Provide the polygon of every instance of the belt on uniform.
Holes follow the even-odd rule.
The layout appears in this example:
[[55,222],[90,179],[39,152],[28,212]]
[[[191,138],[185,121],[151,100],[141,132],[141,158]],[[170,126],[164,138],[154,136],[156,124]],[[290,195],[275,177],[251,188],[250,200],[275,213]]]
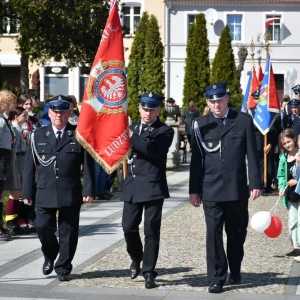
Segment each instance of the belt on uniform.
[[26,152],[17,152],[16,155],[21,155],[22,156],[26,155]]

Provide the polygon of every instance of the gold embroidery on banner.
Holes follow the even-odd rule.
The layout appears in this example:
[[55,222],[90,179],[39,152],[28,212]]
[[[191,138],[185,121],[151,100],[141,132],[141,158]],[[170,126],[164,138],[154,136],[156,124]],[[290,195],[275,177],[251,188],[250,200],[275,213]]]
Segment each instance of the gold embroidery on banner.
[[86,101],[95,96],[93,94],[93,89],[94,83],[96,79],[91,76],[90,75],[88,80],[86,89],[87,93],[88,99],[86,99]]
[[111,114],[118,114],[126,112],[124,111],[123,107],[116,109],[112,109],[105,107],[103,107],[100,113]]
[[115,60],[110,61],[106,62],[101,62],[103,61],[99,60],[102,65],[102,66],[104,70],[110,67],[114,66],[118,66],[122,68],[124,68],[124,64],[125,66],[124,62]]

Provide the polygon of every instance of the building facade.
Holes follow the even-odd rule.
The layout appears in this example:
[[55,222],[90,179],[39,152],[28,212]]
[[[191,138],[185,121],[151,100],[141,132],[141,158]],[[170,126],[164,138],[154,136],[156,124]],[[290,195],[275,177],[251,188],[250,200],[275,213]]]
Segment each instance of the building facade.
[[[214,9],[217,15],[214,20],[207,20],[208,38],[210,42],[210,60],[212,61],[217,49],[222,29],[228,24],[231,31],[233,48],[237,67],[239,63],[238,51],[240,47],[245,45],[248,49],[248,53],[241,76],[241,86],[244,91],[252,65],[250,46],[252,39],[255,45],[254,56],[255,67],[258,67],[258,59],[260,55],[263,72],[266,58],[265,42],[263,38],[266,28],[266,21],[272,18],[277,19],[268,26],[271,36],[269,51],[275,76],[279,97],[283,94],[291,94],[291,87],[300,83],[300,58],[298,54],[300,45],[300,32],[297,25],[297,21],[300,16],[300,0],[238,0],[137,0],[133,1],[123,0],[120,4],[120,15],[124,36],[125,62],[128,66],[128,59],[135,32],[144,11],[157,17],[165,53],[164,66],[166,79],[165,96],[175,98],[177,105],[182,105],[185,61],[189,27],[199,13],[205,13],[209,9]],[[89,66],[69,68],[64,62],[49,61],[42,65],[30,64],[29,69],[30,77],[38,68],[40,75],[40,90],[41,100],[58,93],[75,95],[79,102],[82,98],[85,84],[89,74]],[[17,25],[7,20],[2,25],[2,33],[0,39],[0,60],[3,80],[18,87],[20,79],[20,56],[16,50],[16,44],[13,38],[17,33]]]
[[264,0],[247,0],[241,1],[229,0],[165,0],[165,49],[166,97],[173,97],[178,104],[182,103],[184,72],[189,26],[194,21],[197,14],[204,13],[209,9],[214,9],[217,14],[216,19],[207,21],[208,38],[210,42],[209,55],[210,60],[212,61],[217,49],[222,29],[228,24],[230,28],[232,39],[232,45],[237,67],[239,63],[238,50],[243,45],[248,48],[248,53],[241,76],[241,86],[244,92],[248,81],[248,78],[252,65],[250,46],[252,39],[255,45],[254,56],[254,61],[257,68],[258,64],[258,57],[261,56],[261,60],[262,70],[264,71],[266,56],[265,42],[263,38],[266,30],[266,21],[272,18],[277,19],[268,26],[271,37],[269,49],[279,97],[283,94],[287,94],[292,95],[291,87],[300,82],[300,59],[299,55],[300,37],[300,32],[297,26],[297,20],[300,16],[300,1],[296,0],[290,1]]

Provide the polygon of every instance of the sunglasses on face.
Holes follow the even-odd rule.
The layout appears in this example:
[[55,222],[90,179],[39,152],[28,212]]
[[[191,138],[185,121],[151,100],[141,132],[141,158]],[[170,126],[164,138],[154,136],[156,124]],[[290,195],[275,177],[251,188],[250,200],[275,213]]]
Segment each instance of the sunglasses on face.
[[295,95],[299,95],[300,93],[300,91],[295,91],[294,93]]

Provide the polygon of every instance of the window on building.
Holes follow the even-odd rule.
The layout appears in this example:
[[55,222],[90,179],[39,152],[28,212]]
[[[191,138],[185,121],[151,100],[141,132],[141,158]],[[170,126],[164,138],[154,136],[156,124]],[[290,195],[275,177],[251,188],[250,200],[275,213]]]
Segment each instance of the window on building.
[[83,98],[85,87],[89,77],[90,71],[90,67],[81,67],[80,70],[80,90],[79,103],[81,103]]
[[188,23],[188,34],[190,29],[190,28],[193,23],[196,22],[197,15],[188,15],[188,21],[187,19]]
[[267,15],[266,18],[266,26],[267,28],[270,33],[270,41],[274,41],[279,42],[280,40],[280,35],[281,19],[281,15]]
[[12,7],[11,2],[10,0],[4,0],[6,1],[2,1],[2,14],[0,15],[4,16],[0,18],[0,34],[16,34],[18,31],[19,27],[19,23],[17,18],[17,14]]
[[227,23],[230,29],[230,32],[232,41],[241,41],[242,39],[242,15],[229,15],[231,14],[227,15]]
[[2,77],[2,81],[3,83],[6,82],[10,85],[12,85],[16,90],[20,85],[20,67],[11,67],[1,66]]
[[68,95],[69,93],[69,68],[67,67],[55,66],[49,66],[45,68],[45,94],[44,99],[48,99],[49,97],[61,94],[64,95]]
[[141,7],[137,5],[124,5],[122,9],[122,17],[123,31],[125,35],[134,35],[136,31],[138,25],[139,25],[141,17]]

